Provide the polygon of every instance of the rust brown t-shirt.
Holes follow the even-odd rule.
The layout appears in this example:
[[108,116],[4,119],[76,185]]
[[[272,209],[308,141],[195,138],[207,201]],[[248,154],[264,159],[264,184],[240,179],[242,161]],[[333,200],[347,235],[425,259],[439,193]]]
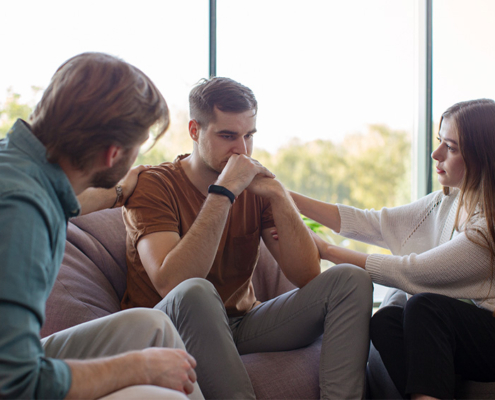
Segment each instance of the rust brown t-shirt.
[[[188,155],[181,155],[172,163],[166,162],[141,173],[135,190],[124,209],[123,214],[127,230],[126,254],[128,271],[127,278],[127,289],[121,303],[123,309],[134,307],[154,307],[162,298],[154,287],[142,264],[136,247],[140,238],[151,233],[165,231],[177,232],[182,237],[187,233],[201,209],[206,198],[190,181],[178,161]],[[231,208],[213,264],[206,278],[215,286],[223,301],[229,316],[240,316],[250,310],[256,302],[254,290],[251,279],[259,254],[260,235],[263,230],[274,226],[270,203],[262,198],[244,190],[236,200]]]

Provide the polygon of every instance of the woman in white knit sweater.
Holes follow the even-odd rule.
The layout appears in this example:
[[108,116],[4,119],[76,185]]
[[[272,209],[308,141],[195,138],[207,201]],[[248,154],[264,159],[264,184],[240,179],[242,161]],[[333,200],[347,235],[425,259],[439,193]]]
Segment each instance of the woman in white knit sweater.
[[331,245],[314,234],[321,257],[337,264],[348,263],[365,268],[376,283],[400,289],[414,296],[407,301],[405,307],[383,307],[373,317],[371,323],[371,338],[401,396],[416,398],[454,398],[455,374],[470,380],[495,381],[495,319],[492,314],[495,309],[494,263],[495,257],[495,103],[491,100],[482,99],[459,103],[451,107],[442,115],[438,140],[440,146],[432,153],[439,181],[445,190],[430,194],[415,202],[404,206],[379,210],[361,210],[348,206],[325,203],[294,193],[292,195],[301,212],[343,236],[390,249],[392,255],[366,254]]

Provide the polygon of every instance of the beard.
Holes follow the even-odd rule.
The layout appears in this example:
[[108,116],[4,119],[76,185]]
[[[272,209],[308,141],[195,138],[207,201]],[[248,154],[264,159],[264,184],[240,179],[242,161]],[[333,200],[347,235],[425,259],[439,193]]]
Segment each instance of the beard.
[[92,178],[91,183],[91,187],[100,188],[104,188],[109,189],[115,186],[126,174],[129,170],[131,166],[127,157],[122,157],[114,166],[109,169],[105,171],[96,172]]
[[209,171],[218,174],[216,175],[220,175],[223,170],[223,168],[226,166],[215,168],[212,164],[212,163],[207,160],[203,157],[201,157],[201,159],[203,163]]
[[203,145],[202,141],[198,145],[197,151],[200,159],[206,168],[208,170],[218,175],[220,175],[225,167],[228,160],[223,163],[219,164],[209,156],[211,154],[211,150]]

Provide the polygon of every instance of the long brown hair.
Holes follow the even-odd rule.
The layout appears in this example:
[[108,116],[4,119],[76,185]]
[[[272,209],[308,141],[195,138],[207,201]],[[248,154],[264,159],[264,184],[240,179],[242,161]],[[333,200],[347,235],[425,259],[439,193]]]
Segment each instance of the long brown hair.
[[92,52],[78,55],[68,60],[57,70],[30,118],[33,133],[46,147],[49,162],[57,162],[62,155],[69,158],[75,168],[86,170],[92,163],[96,154],[112,145],[118,145],[127,149],[133,147],[145,138],[151,126],[158,124],[156,139],[163,135],[169,124],[169,114],[167,105],[161,93],[147,76],[137,68],[116,57],[103,53]]
[[[461,187],[455,226],[459,228],[460,211],[463,206],[467,213],[466,235],[472,241],[486,248],[490,251],[492,262],[492,280],[495,274],[494,264],[495,256],[495,101],[488,99],[480,99],[457,103],[443,113],[440,124],[444,118],[449,118],[456,128],[459,141],[459,148],[465,164],[465,172]],[[473,221],[475,216],[485,217],[486,223],[486,233],[476,228]],[[444,193],[448,194],[449,189],[444,187]],[[481,241],[478,235],[474,235],[475,232],[483,237]]]

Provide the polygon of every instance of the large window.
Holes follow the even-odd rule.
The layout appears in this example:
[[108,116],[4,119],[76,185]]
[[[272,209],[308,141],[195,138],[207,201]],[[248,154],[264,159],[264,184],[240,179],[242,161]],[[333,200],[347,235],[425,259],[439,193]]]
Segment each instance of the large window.
[[[167,0],[93,0],[77,1],[55,0],[16,0],[2,2],[2,21],[0,25],[0,36],[2,40],[2,56],[0,79],[0,110],[14,102],[34,104],[32,86],[44,88],[59,65],[76,54],[89,51],[103,51],[120,57],[144,71],[155,83],[162,92],[171,110],[172,124],[171,129],[151,154],[153,161],[163,161],[163,157],[171,159],[176,151],[187,151],[191,145],[183,133],[188,121],[188,93],[193,84],[208,75],[208,0],[189,0],[185,1]],[[11,115],[0,115],[0,123],[4,128],[9,125],[8,117],[15,113],[15,107],[10,107]],[[41,96],[41,91],[37,91],[36,97]]]
[[[397,205],[410,201],[411,136],[414,117],[415,2],[390,0],[306,1],[275,1],[257,0],[243,1],[217,0],[218,53],[217,74],[231,77],[244,83],[253,89],[259,101],[258,132],[255,136],[256,156],[272,169],[280,180],[291,189],[322,200],[343,203],[365,208],[378,208]],[[323,233],[342,246],[368,252],[383,252],[383,249],[344,239],[324,229]],[[385,289],[376,288],[375,299],[380,300]]]
[[[411,142],[417,140],[413,130],[417,98],[417,59],[418,6],[425,0],[306,0],[217,0],[217,75],[228,76],[252,88],[260,102],[254,156],[268,166],[287,187],[325,201],[338,202],[364,208],[392,206],[411,200]],[[190,88],[200,79],[209,75],[209,0],[95,0],[77,1],[55,0],[18,0],[2,2],[2,58],[0,78],[0,138],[16,116],[26,117],[56,68],[69,57],[85,51],[103,51],[122,57],[147,73],[163,93],[171,109],[172,126],[163,139],[149,152],[139,157],[138,162],[157,163],[174,158],[176,154],[192,150],[187,131],[188,110],[187,99]],[[495,66],[495,26],[490,19],[495,13],[495,2],[491,0],[434,0],[433,5],[433,123],[435,130],[441,113],[454,102],[481,97],[495,98],[495,81],[492,77]],[[343,239],[324,229],[323,233],[342,246],[368,252],[379,252],[383,250]],[[383,292],[380,287],[374,294],[379,301]]]
[[[434,132],[438,131],[438,124],[442,113],[449,107],[457,102],[481,98],[495,99],[495,81],[494,77],[495,63],[495,27],[493,20],[495,13],[495,2],[491,0],[434,0],[433,5],[433,120]],[[433,172],[434,189],[439,187],[435,172]]]

